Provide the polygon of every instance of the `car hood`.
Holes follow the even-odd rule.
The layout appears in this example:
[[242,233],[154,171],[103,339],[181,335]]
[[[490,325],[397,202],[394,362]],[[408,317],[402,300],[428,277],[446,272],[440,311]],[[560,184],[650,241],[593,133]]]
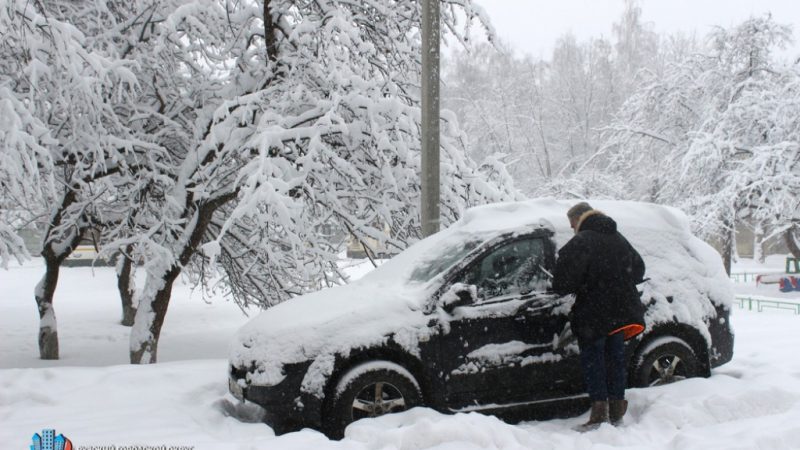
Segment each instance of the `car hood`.
[[373,281],[360,281],[344,286],[326,289],[294,298],[265,311],[250,321],[239,330],[230,352],[231,365],[251,369],[246,378],[248,383],[271,386],[284,380],[284,365],[319,359],[327,367],[319,368],[323,373],[333,368],[334,355],[347,355],[351,350],[381,344],[391,338],[412,353],[418,353],[417,344],[422,333],[427,332],[427,319],[423,311],[424,301],[430,297],[425,285]]

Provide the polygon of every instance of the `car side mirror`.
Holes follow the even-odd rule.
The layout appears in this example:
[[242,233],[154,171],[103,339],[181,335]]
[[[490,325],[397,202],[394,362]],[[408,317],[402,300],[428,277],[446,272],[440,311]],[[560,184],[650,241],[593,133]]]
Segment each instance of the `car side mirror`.
[[446,290],[440,299],[440,305],[449,315],[455,308],[472,304],[477,298],[477,286],[461,283],[455,283]]

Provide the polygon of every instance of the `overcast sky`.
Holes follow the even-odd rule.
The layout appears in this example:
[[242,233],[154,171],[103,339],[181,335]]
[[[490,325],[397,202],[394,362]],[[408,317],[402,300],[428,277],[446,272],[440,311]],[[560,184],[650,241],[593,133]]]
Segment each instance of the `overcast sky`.
[[[486,10],[499,36],[513,45],[517,49],[538,57],[548,58],[557,38],[567,32],[572,32],[580,42],[590,37],[611,37],[612,24],[620,18],[624,5],[623,0],[474,0]],[[644,21],[652,23],[656,32],[696,31],[698,36],[703,36],[715,25],[728,26],[739,23],[750,16],[770,12],[779,23],[792,24],[796,41],[800,34],[800,0],[639,0]],[[800,46],[795,42],[791,55],[800,52]]]

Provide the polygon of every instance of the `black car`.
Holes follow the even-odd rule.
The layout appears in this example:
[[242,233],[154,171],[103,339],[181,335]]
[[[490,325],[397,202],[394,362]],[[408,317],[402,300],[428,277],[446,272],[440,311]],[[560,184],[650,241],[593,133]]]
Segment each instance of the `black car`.
[[[451,227],[414,245],[357,282],[299,297],[270,309],[241,329],[232,348],[229,385],[234,397],[261,405],[266,410],[266,421],[279,433],[306,427],[318,428],[333,437],[342,437],[345,427],[355,420],[408,409],[414,406],[427,406],[446,413],[477,411],[513,420],[571,415],[582,411],[587,405],[577,347],[570,331],[568,315],[574,298],[557,296],[549,290],[549,280],[557,255],[557,246],[571,236],[564,215],[570,204],[549,199],[474,208]],[[624,202],[591,202],[617,219],[622,231],[642,255],[648,267],[642,300],[647,306],[647,331],[627,343],[630,386],[651,386],[695,376],[709,376],[711,369],[732,359],[733,337],[728,318],[733,295],[716,252],[689,233],[681,212],[651,204]]]

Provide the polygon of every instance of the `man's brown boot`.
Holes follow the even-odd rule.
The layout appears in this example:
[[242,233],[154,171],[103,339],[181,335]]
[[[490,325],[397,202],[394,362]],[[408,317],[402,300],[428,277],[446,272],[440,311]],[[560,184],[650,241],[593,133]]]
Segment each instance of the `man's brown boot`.
[[590,418],[587,422],[577,427],[575,431],[583,432],[596,429],[603,423],[607,423],[609,420],[609,401],[594,401],[591,406]]
[[628,400],[609,400],[609,419],[612,425],[617,426],[621,425],[623,422],[623,417],[627,410],[628,404]]

